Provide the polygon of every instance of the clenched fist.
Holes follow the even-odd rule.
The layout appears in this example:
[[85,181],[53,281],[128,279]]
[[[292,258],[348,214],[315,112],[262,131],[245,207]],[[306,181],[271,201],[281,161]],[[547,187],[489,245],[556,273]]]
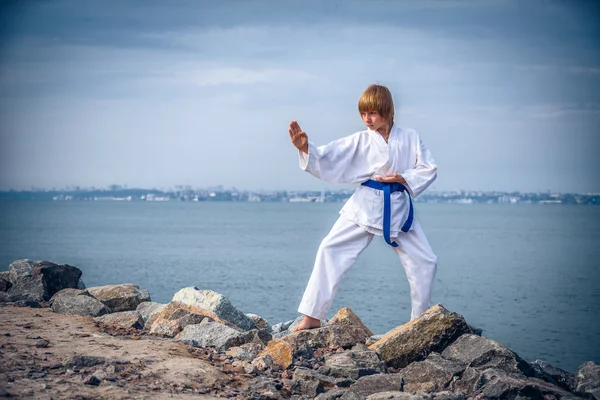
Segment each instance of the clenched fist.
[[292,142],[297,149],[305,153],[308,153],[308,137],[306,133],[302,131],[297,121],[291,121],[288,131]]

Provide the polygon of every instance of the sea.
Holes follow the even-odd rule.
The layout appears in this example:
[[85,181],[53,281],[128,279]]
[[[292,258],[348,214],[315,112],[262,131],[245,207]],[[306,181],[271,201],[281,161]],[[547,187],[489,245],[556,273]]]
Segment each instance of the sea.
[[[273,324],[296,318],[298,305],[309,277],[318,246],[337,218],[342,203],[159,202],[63,202],[5,201],[0,204],[0,270],[6,270],[12,261],[26,258],[76,266],[83,271],[82,279],[88,287],[111,284],[133,283],[148,290],[153,301],[167,303],[179,289],[190,286],[222,293],[242,312],[258,314]],[[483,335],[508,347],[527,361],[540,359],[573,373],[583,361],[600,362],[600,207],[579,205],[493,204],[440,204],[416,203],[416,213],[439,260],[432,301],[466,317],[468,323],[483,330]],[[376,237],[343,280],[328,317],[343,307],[350,307],[375,334],[382,334],[410,319],[410,296],[404,269],[394,253],[382,238]]]

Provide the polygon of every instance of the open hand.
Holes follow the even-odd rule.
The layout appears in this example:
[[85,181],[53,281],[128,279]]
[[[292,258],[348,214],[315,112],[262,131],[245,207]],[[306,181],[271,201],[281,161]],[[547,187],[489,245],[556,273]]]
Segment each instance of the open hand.
[[386,176],[374,177],[373,180],[386,183],[397,183],[406,184],[406,182],[404,178],[400,174],[396,173],[392,175]]
[[291,121],[290,126],[288,131],[292,142],[297,149],[304,152],[304,153],[308,153],[308,137],[306,133],[302,131],[297,121]]

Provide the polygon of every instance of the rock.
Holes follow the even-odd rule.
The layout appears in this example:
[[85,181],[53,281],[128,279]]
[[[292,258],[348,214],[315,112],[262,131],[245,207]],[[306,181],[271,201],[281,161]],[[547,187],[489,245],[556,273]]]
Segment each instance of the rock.
[[163,310],[167,305],[159,303],[150,301],[146,301],[141,303],[137,306],[136,311],[141,315],[143,320],[145,324],[151,316]]
[[352,350],[339,353],[335,353],[325,356],[325,366],[321,367],[318,371],[323,374],[338,378],[347,378],[356,380],[363,376],[387,372],[384,365],[377,353],[369,350]]
[[432,353],[423,361],[414,362],[399,371],[403,376],[404,380],[404,391],[410,393],[422,392],[425,393],[433,393],[441,391],[448,387],[453,378],[460,375],[465,369],[464,364],[444,359],[437,353]]
[[86,286],[84,282],[80,279],[78,282],[77,289],[84,290],[86,289]]
[[578,369],[575,375],[575,392],[592,398],[596,400],[600,400],[600,366],[590,361],[582,364]]
[[317,381],[324,387],[334,387],[332,386],[345,387],[350,386],[354,380],[346,378],[334,378],[334,377],[325,375],[311,369],[301,367],[297,367],[295,371],[294,370],[293,380],[298,380],[302,379],[305,381]]
[[465,400],[465,397],[461,395],[453,393],[449,391],[442,391],[435,393],[433,396],[433,400]]
[[398,391],[388,391],[386,392],[382,392],[373,394],[366,397],[366,400],[423,400],[427,398],[419,395],[415,395]]
[[[12,285],[12,283],[6,279],[5,279],[2,277],[0,277],[0,292],[6,292]],[[8,275],[7,273],[6,275]]]
[[314,399],[317,400],[335,400],[341,398],[344,394],[345,392],[341,389],[333,389],[326,392],[320,394]]
[[259,376],[246,382],[245,386],[245,390],[249,392],[269,392],[276,393],[280,391],[283,386],[280,381]]
[[115,323],[121,326],[128,328],[143,329],[143,320],[140,314],[136,311],[125,311],[109,314],[94,318],[95,321],[103,323]]
[[177,292],[173,297],[172,301],[206,310],[215,314],[217,318],[228,322],[238,327],[242,330],[249,330],[257,328],[253,320],[232,305],[228,299],[221,294],[208,290],[200,290],[195,287],[187,287]]
[[[164,307],[161,311],[156,312],[149,317],[144,326],[152,333],[173,337],[183,330],[186,326],[199,324],[205,322],[213,322],[214,319],[204,314],[212,314],[216,319],[215,315],[204,310],[178,303],[172,302]],[[231,329],[240,330],[233,325],[226,323]],[[219,322],[226,322],[224,321],[216,321]]]
[[575,375],[561,369],[553,366],[539,359],[530,364],[534,371],[534,377],[536,377],[557,385],[568,391],[573,392],[575,391]]
[[87,291],[95,298],[107,306],[114,312],[135,310],[140,303],[151,300],[148,291],[144,289],[142,291],[137,285],[131,284],[120,284],[118,285],[110,285],[88,288]]
[[101,381],[94,375],[90,375],[85,379],[83,383],[87,385],[91,385],[96,386],[100,385]]
[[534,372],[530,365],[515,353],[499,343],[483,337],[472,334],[465,334],[460,337],[451,345],[442,352],[442,357],[462,363],[466,366],[482,369],[493,368],[501,370],[508,373],[523,374],[526,376],[533,376]]
[[268,343],[266,348],[258,356],[269,356],[275,364],[280,366],[284,369],[286,369],[291,365],[293,361],[293,357],[295,350],[293,346],[287,342],[281,339],[273,339]]
[[179,334],[183,329],[181,323],[177,320],[168,320],[161,318],[157,320],[150,326],[149,331],[150,334],[172,338]]
[[293,386],[292,384],[292,389],[310,398],[313,398],[324,391],[322,384],[317,380],[306,380],[301,378],[294,381]]
[[272,359],[270,355],[266,355],[255,358],[252,360],[252,364],[256,369],[258,371],[262,372],[273,367],[274,365],[273,359]]
[[480,394],[485,398],[504,399],[524,398],[543,399],[547,396],[554,396],[549,398],[560,398],[572,395],[560,387],[536,378],[528,378],[521,374],[511,374],[501,370],[490,368],[484,370],[468,367],[464,372],[460,380],[455,383],[454,392],[469,397]]
[[373,333],[368,329],[357,315],[349,308],[346,307],[341,309],[328,321],[327,325],[349,325],[356,326],[362,328],[366,332],[368,336],[373,336]]
[[399,368],[404,368],[412,362],[423,360],[431,351],[440,352],[447,346],[464,333],[470,333],[469,327],[463,317],[458,314],[450,312],[439,304],[432,307],[419,317],[386,333],[380,340],[368,347],[379,353],[388,366]]
[[11,301],[24,300],[39,302],[47,301],[57,292],[65,288],[76,288],[80,277],[82,273],[78,268],[67,265],[59,265],[46,261],[18,260],[10,264],[9,269],[9,280],[12,285],[6,292],[10,295]]
[[345,348],[350,348],[358,343],[364,343],[368,336],[363,329],[355,326],[345,325],[327,325],[320,328],[299,331],[290,334],[281,338],[283,340],[292,345],[295,350],[304,344],[313,349],[339,346]]
[[226,350],[232,347],[241,345],[245,343],[246,337],[244,333],[235,330],[225,325],[213,322],[203,324],[189,325],[184,328],[184,330],[175,337],[176,340],[188,343],[195,347],[205,346],[214,347],[218,350]]
[[98,317],[110,313],[111,310],[102,303],[89,295],[86,291],[81,291],[77,289],[64,289],[53,296],[51,300],[51,307],[54,312],[62,314],[80,315],[85,316]]
[[62,361],[62,365],[67,368],[80,367],[91,367],[97,365],[103,364],[107,361],[105,357],[90,356],[80,355],[76,355],[65,359]]
[[[296,320],[290,320],[288,321],[279,323],[272,326],[272,331],[271,329],[272,334],[276,334],[287,330],[292,324]],[[302,316],[298,318],[302,318],[304,316]]]
[[246,316],[253,320],[257,328],[260,329],[269,331],[272,329],[271,328],[268,323],[265,319],[255,314],[249,313],[247,313]]
[[360,396],[368,396],[375,393],[391,391],[402,391],[403,381],[402,374],[397,373],[393,374],[380,374],[365,376],[356,381],[347,391]]

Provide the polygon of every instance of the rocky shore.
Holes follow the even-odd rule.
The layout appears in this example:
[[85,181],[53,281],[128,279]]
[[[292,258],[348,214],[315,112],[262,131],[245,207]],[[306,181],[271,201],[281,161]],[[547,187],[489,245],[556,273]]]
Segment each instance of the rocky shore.
[[539,360],[528,362],[501,344],[488,339],[468,324],[462,316],[436,304],[419,318],[381,335],[374,335],[349,308],[341,309],[320,328],[292,333],[300,319],[270,324],[258,315],[241,313],[223,294],[191,287],[180,289],[168,304],[153,303],[148,291],[131,284],[85,288],[79,268],[43,261],[19,260],[12,263],[6,272],[0,272],[0,397],[47,399],[155,399],[172,398],[299,399],[441,399],[600,399],[600,365],[584,361],[574,375]]

